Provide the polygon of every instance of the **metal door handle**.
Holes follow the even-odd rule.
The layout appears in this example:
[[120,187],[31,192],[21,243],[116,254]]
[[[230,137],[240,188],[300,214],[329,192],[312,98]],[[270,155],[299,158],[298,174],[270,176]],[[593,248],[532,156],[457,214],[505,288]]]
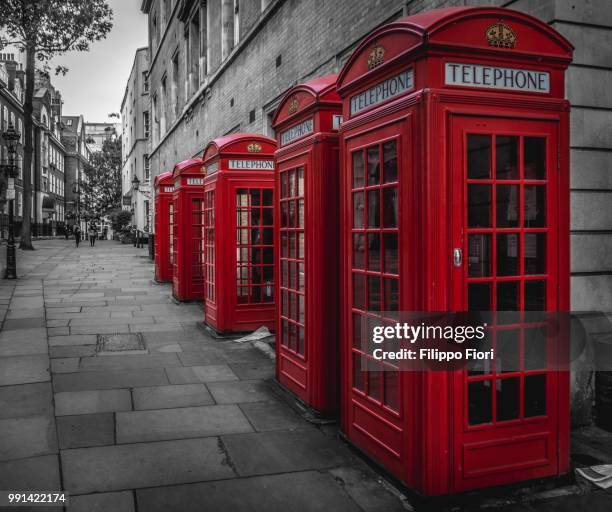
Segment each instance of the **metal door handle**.
[[462,250],[459,248],[454,248],[453,253],[453,263],[455,267],[460,267],[462,263]]

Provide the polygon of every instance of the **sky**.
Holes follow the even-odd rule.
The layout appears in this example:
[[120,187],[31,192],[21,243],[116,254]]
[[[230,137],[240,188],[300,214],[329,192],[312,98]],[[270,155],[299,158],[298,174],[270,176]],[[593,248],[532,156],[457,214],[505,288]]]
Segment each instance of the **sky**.
[[58,65],[68,66],[69,70],[65,76],[52,76],[52,83],[61,92],[64,102],[62,115],[77,115],[82,114],[86,122],[120,122],[115,118],[108,118],[108,113],[120,113],[121,103],[133,62],[136,48],[147,46],[147,16],[140,11],[141,0],[107,0],[113,11],[113,28],[105,40],[90,43],[90,52],[70,52],[53,60],[52,70]]

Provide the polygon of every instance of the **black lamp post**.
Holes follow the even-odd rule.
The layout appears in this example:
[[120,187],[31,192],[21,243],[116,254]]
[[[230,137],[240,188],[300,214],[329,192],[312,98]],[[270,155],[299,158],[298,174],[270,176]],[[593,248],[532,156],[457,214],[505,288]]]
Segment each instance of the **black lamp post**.
[[[140,232],[138,229],[136,219],[135,217],[134,219],[136,226],[135,239],[136,245],[134,245],[138,248],[142,248]],[[139,192],[140,181],[137,175],[135,173],[131,183],[132,184],[132,188],[135,192]]]
[[76,225],[80,227],[80,189],[78,181],[72,184],[72,191],[76,198],[75,204],[76,208]]
[[6,264],[5,279],[17,279],[16,264],[16,256],[14,234],[14,208],[15,192],[16,162],[17,146],[21,135],[15,130],[13,125],[9,124],[8,129],[1,135],[6,143],[8,151],[8,158],[7,162],[2,164],[3,171],[6,175],[8,184],[7,189],[7,198],[9,202],[9,219]]

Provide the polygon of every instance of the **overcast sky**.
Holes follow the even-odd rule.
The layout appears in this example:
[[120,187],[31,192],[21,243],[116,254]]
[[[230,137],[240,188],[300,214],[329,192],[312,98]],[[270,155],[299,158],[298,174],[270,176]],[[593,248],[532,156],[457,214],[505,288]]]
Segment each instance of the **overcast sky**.
[[82,114],[87,122],[118,122],[118,119],[108,119],[108,113],[120,113],[121,102],[132,65],[136,48],[147,46],[147,17],[140,10],[141,0],[107,0],[113,11],[113,28],[105,40],[92,43],[90,52],[71,52],[54,60],[52,68],[59,64],[67,66],[70,71],[64,76],[52,76],[52,83],[61,92],[64,102],[63,115],[75,115]]

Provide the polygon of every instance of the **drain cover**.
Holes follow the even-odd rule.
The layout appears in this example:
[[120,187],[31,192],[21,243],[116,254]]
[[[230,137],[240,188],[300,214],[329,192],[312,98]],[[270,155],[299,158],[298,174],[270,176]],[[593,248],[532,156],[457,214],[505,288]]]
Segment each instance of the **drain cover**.
[[97,338],[97,351],[98,355],[141,354],[146,354],[147,351],[144,339],[141,333],[118,333],[114,334],[99,334]]

